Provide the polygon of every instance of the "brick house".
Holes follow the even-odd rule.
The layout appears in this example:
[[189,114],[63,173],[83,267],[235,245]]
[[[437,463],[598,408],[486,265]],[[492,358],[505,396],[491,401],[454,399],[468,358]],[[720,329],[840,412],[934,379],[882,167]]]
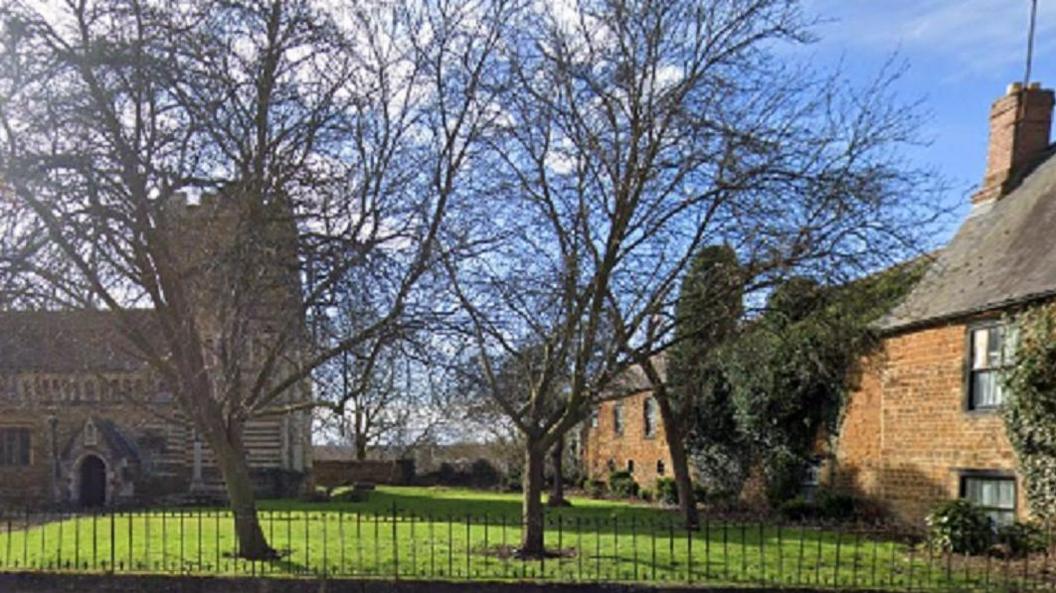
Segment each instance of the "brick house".
[[658,477],[673,477],[670,453],[666,443],[663,424],[657,403],[647,391],[623,399],[605,402],[596,407],[584,427],[580,439],[580,453],[586,475],[589,479],[606,481],[610,472],[616,470],[629,470],[640,487],[653,489]]
[[940,500],[964,496],[985,507],[992,517],[1004,522],[1027,514],[1023,485],[999,410],[1003,398],[1001,377],[1014,337],[1007,324],[1009,312],[1056,295],[1056,259],[1051,252],[1056,225],[1056,163],[1050,141],[1054,93],[1035,84],[1025,88],[1017,84],[992,105],[986,173],[981,189],[973,196],[971,211],[952,241],[935,256],[923,278],[904,301],[880,323],[883,337],[880,350],[866,362],[860,384],[849,400],[838,438],[832,476],[835,484],[883,502],[902,520],[918,521]]
[[[181,412],[168,386],[136,354],[136,348],[118,331],[114,312],[95,310],[0,312],[0,501],[9,504],[64,507],[136,504],[158,499],[176,500],[222,496],[224,484],[210,452]],[[287,495],[297,490],[311,466],[309,416],[305,411],[250,420],[243,434],[252,473],[260,495]],[[202,204],[180,203],[180,228],[188,250],[207,240],[202,234],[222,235],[223,217],[212,202],[204,199]],[[155,318],[149,310],[133,310],[123,322],[139,326],[149,336]],[[290,389],[283,400],[294,403],[310,396],[310,386],[304,381]],[[208,324],[210,315],[203,315],[202,322]]]

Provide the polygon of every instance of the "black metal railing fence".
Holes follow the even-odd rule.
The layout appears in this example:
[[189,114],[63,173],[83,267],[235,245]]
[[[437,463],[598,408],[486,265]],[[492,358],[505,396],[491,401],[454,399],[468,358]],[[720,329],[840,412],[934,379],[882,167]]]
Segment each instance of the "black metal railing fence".
[[82,513],[0,511],[0,571],[72,571],[77,572],[305,576],[328,578],[597,581],[816,587],[837,589],[962,590],[1056,590],[1056,579],[1050,566],[1051,530],[1045,529],[1044,550],[1016,556],[999,547],[977,556],[946,553],[921,534],[867,526],[813,526],[766,521],[704,520],[697,530],[688,529],[672,516],[661,518],[598,514],[559,514],[546,518],[546,555],[524,558],[517,553],[523,526],[517,518],[500,515],[432,515],[393,508],[386,513],[297,509],[261,511],[258,516],[265,534],[279,557],[270,561],[241,560],[231,512],[212,509],[176,509]]

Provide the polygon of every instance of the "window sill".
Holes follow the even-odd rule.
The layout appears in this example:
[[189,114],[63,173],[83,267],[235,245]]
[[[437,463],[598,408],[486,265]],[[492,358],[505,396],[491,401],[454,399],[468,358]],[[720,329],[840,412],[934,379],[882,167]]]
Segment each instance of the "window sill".
[[972,408],[965,408],[965,413],[970,416],[988,416],[998,414],[1002,411],[1003,407],[999,406],[994,407]]

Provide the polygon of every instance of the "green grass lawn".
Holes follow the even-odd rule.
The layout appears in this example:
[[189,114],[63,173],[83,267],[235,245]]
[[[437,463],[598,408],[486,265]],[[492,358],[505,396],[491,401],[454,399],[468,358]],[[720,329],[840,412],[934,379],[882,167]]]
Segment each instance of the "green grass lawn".
[[573,498],[573,507],[548,511],[546,543],[556,557],[522,562],[509,554],[519,541],[520,496],[457,489],[381,487],[363,503],[310,503],[286,500],[266,501],[260,505],[264,533],[284,557],[274,562],[249,563],[231,558],[235,543],[230,515],[221,509],[152,510],[102,515],[31,517],[16,514],[0,518],[0,567],[6,570],[42,569],[92,571],[286,575],[295,574],[413,578],[536,579],[731,583],[916,588],[1014,581],[1022,576],[1020,565],[986,564],[928,554],[926,547],[914,547],[879,536],[754,522],[709,521],[700,531],[690,533],[679,526],[677,514],[648,506]]

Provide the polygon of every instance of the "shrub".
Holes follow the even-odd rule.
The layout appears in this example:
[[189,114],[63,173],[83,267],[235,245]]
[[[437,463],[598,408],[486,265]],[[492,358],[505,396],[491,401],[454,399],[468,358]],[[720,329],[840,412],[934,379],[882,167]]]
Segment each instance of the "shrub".
[[472,485],[476,487],[487,488],[498,486],[502,480],[502,476],[498,469],[490,462],[487,459],[479,458],[472,463],[469,469],[469,480]]
[[797,522],[812,520],[818,518],[819,510],[817,505],[808,501],[800,495],[791,499],[785,501],[779,505],[778,510],[779,514],[787,520]]
[[998,528],[997,537],[998,543],[1005,548],[1010,556],[1019,557],[1046,551],[1046,537],[1041,527],[1035,523],[1018,522]]
[[604,498],[607,490],[606,482],[599,480],[588,480],[585,485],[586,494],[591,498],[598,499]]
[[350,488],[336,493],[330,497],[332,501],[355,503],[364,502],[368,500],[370,494],[370,490]]
[[456,467],[452,463],[446,462],[442,462],[437,469],[437,476],[440,483],[444,485],[449,485],[457,481],[459,477],[459,473]]
[[330,501],[330,493],[326,488],[320,487],[316,487],[316,488],[303,494],[300,498],[302,502],[315,503],[322,503]]
[[667,505],[677,505],[679,501],[676,481],[672,478],[661,477],[656,480],[655,486],[657,502]]
[[[708,500],[710,495],[708,490],[703,484],[695,481],[692,485],[692,489],[694,494],[694,501],[699,503]],[[718,497],[721,498],[721,495]]]
[[857,504],[855,498],[849,495],[840,493],[836,493],[826,490],[818,492],[816,504],[819,517],[833,521],[847,521],[857,517]]
[[820,520],[838,522],[867,519],[875,521],[882,517],[881,509],[873,507],[851,495],[824,490],[819,490],[814,501],[809,501],[801,495],[785,501],[778,506],[778,512],[786,519],[792,521],[801,521]]
[[505,491],[513,492],[517,492],[521,491],[523,487],[521,466],[513,466],[508,471],[503,478],[501,486]]
[[992,532],[991,521],[980,509],[969,501],[962,499],[957,499],[943,503],[933,510],[926,518],[930,540],[942,550],[960,554],[979,554],[988,548]]
[[654,499],[654,494],[652,490],[643,488],[639,492],[638,497],[642,500],[646,502],[652,502]]
[[617,471],[610,473],[608,483],[609,492],[615,497],[620,498],[631,498],[637,496],[639,490],[639,486],[635,481],[630,472],[624,471]]

